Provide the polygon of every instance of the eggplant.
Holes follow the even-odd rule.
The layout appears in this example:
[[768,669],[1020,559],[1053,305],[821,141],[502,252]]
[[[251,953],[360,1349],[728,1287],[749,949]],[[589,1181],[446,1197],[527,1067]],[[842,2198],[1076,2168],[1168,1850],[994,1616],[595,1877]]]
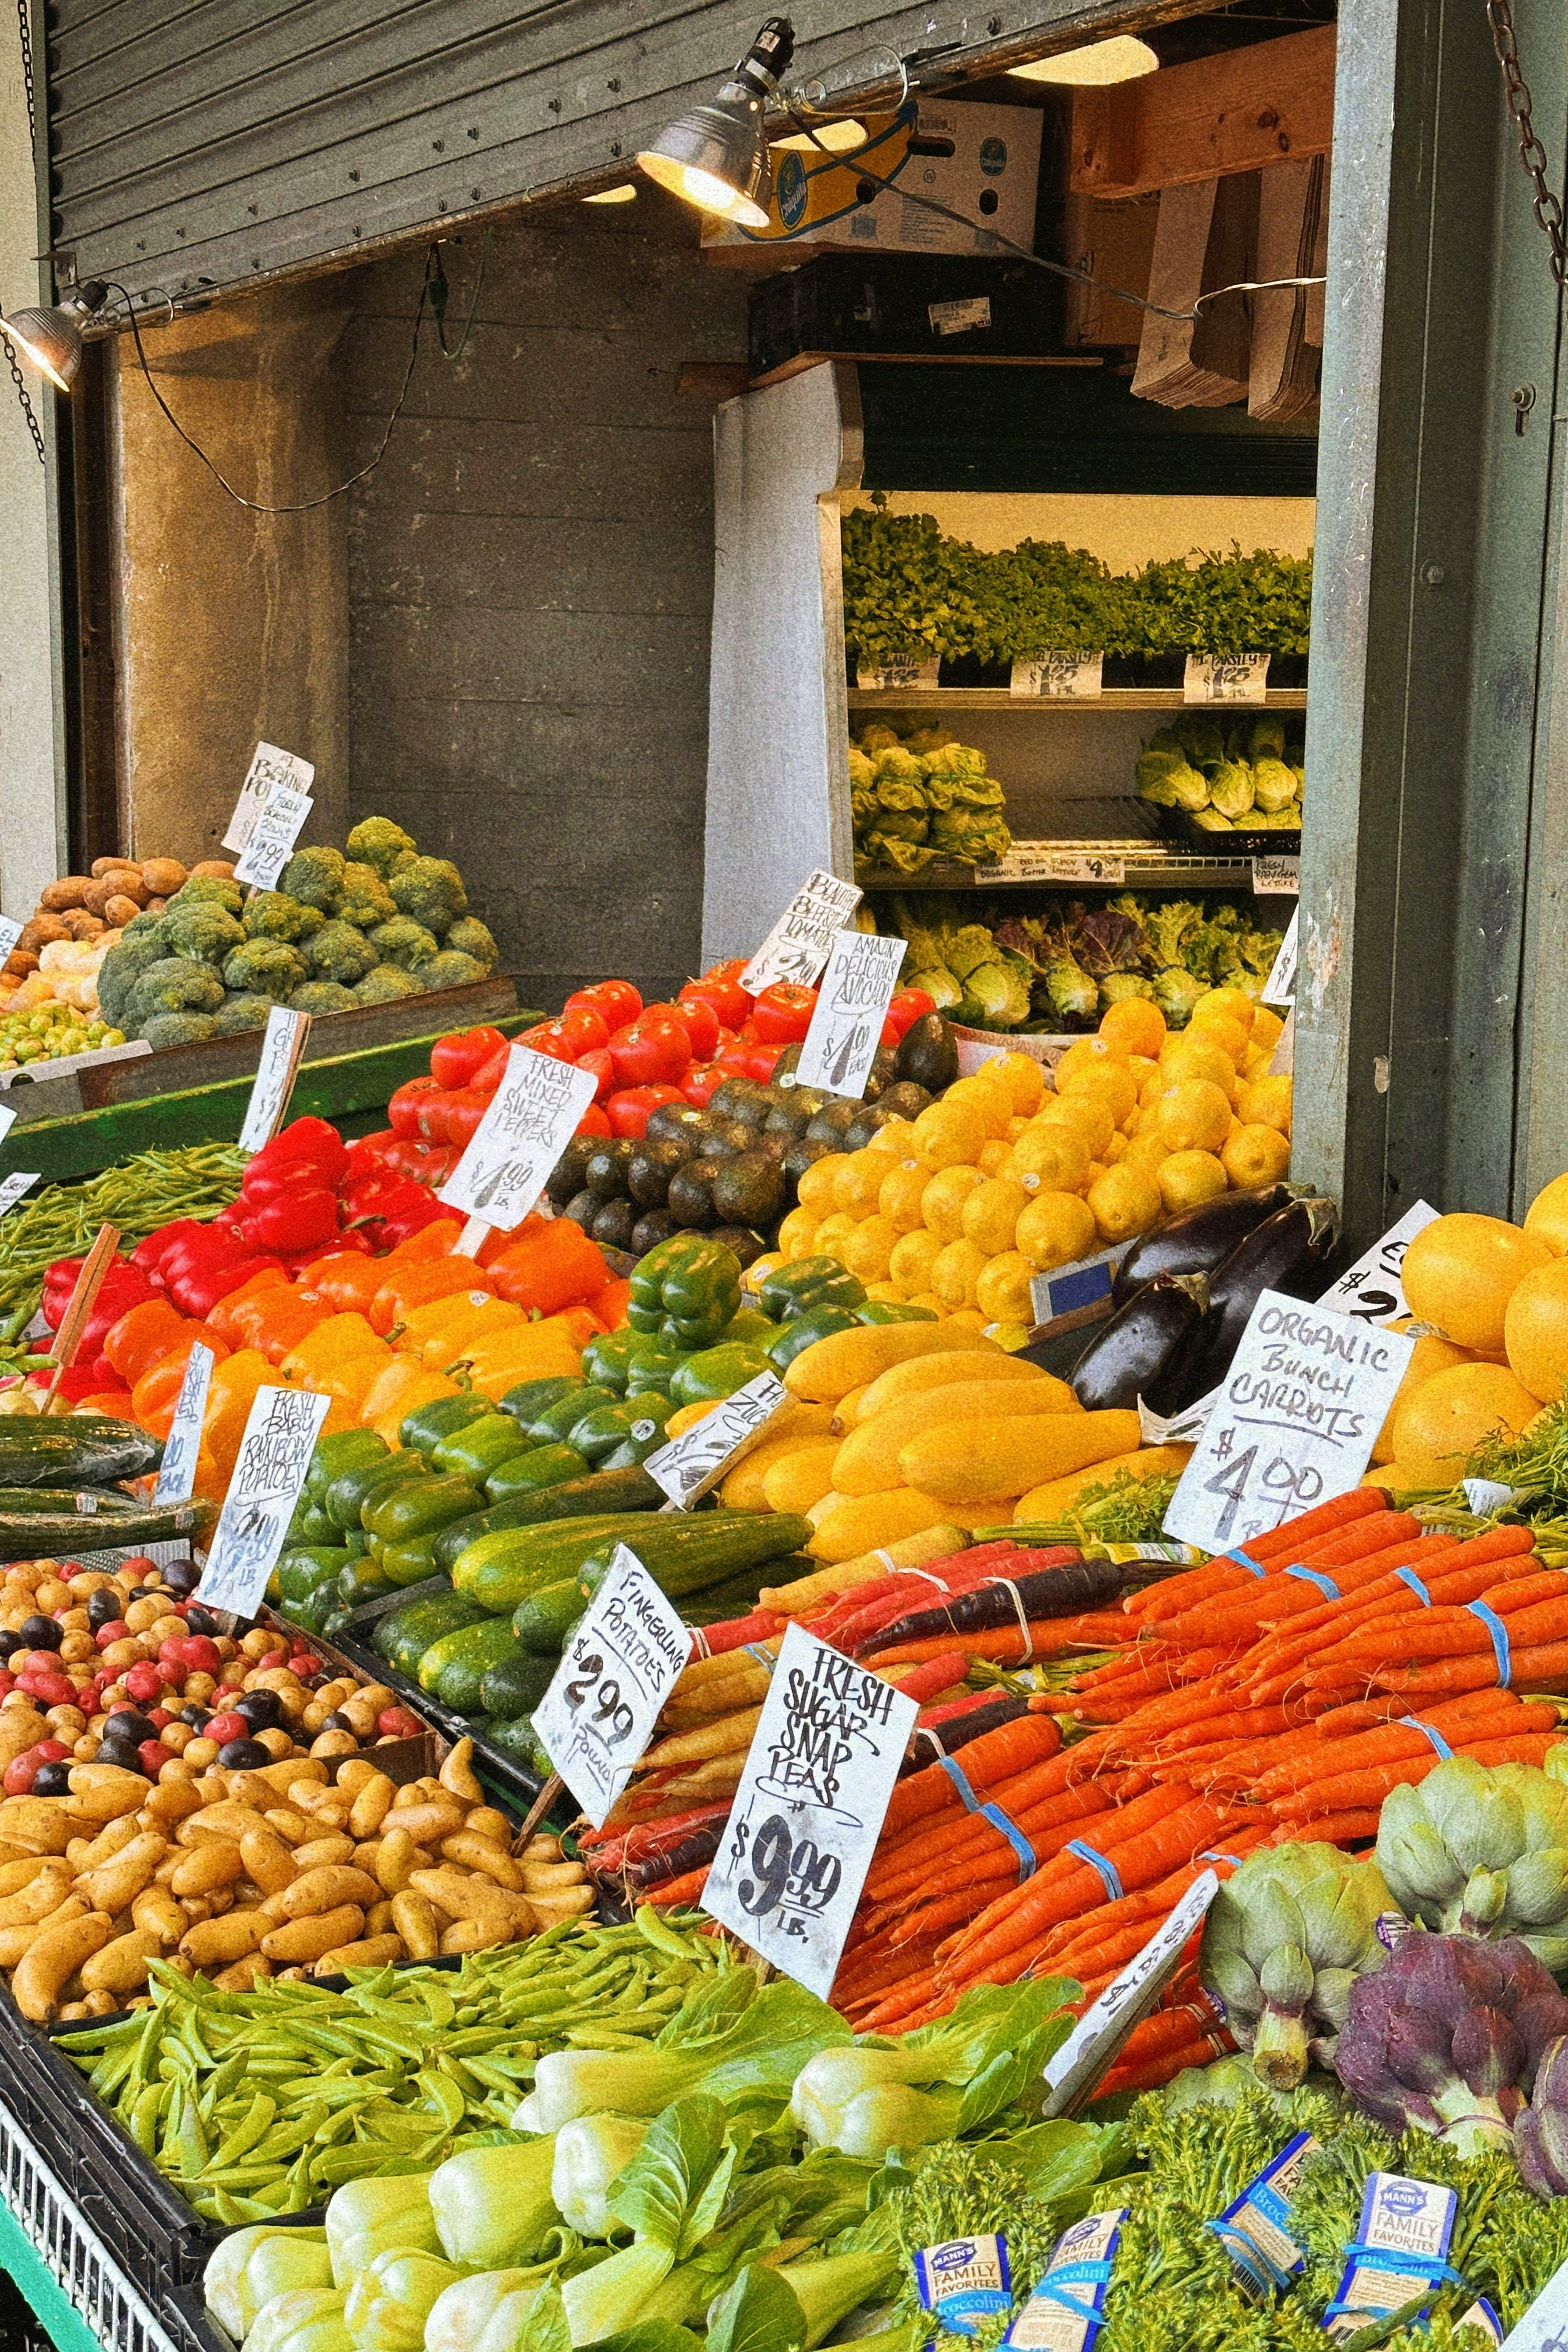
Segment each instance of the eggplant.
[[1209,1304],[1209,1286],[1206,1275],[1163,1273],[1147,1281],[1097,1328],[1073,1370],[1070,1381],[1085,1411],[1132,1409],[1142,1395],[1149,1401],[1176,1360],[1185,1354],[1204,1325]]
[[1209,1393],[1227,1374],[1259,1297],[1267,1289],[1293,1292],[1304,1282],[1311,1290],[1340,1238],[1340,1215],[1334,1202],[1316,1195],[1292,1201],[1255,1227],[1208,1279],[1209,1309],[1147,1402],[1155,1412],[1169,1414]]
[[1279,1183],[1260,1190],[1225,1193],[1191,1208],[1180,1211],[1134,1241],[1119,1264],[1112,1289],[1113,1303],[1119,1307],[1141,1286],[1160,1275],[1213,1274],[1253,1229],[1296,1197],[1301,1189]]

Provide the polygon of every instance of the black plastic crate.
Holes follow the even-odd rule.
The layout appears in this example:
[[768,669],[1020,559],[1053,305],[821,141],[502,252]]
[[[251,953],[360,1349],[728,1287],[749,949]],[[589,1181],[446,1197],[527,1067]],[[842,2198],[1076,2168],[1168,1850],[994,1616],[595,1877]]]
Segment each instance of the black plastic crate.
[[771,380],[826,356],[940,361],[973,358],[1040,359],[1061,354],[1061,281],[1020,258],[878,254],[826,254],[759,278],[751,289],[748,309],[748,363],[753,382]]

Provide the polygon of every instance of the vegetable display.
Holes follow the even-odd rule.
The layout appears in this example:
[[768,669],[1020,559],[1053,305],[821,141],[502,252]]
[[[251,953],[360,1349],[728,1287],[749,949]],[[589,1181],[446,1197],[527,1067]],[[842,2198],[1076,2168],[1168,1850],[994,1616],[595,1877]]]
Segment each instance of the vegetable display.
[[1299,833],[1301,824],[1304,776],[1300,736],[1291,737],[1282,719],[1270,712],[1253,716],[1225,728],[1210,711],[1184,711],[1152,735],[1136,761],[1138,796],[1157,806],[1189,813],[1201,829],[1213,832],[1273,830]]
[[985,753],[961,744],[949,729],[931,724],[901,734],[886,724],[865,725],[851,742],[848,758],[857,872],[890,867],[913,876],[938,860],[988,863],[1004,856],[1013,839],[1004,818],[1005,797],[1001,784],[988,774]]

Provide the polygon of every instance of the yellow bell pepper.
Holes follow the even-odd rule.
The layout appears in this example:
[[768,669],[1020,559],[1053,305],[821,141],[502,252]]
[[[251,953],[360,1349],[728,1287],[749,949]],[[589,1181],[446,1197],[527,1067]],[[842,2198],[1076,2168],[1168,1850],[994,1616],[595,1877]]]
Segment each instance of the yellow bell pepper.
[[386,1340],[378,1336],[362,1315],[351,1311],[330,1317],[309,1331],[284,1359],[282,1368],[287,1379],[357,1407],[362,1403],[380,1370],[392,1359],[392,1350]]
[[525,1381],[580,1373],[581,1363],[581,1347],[564,1316],[523,1324],[479,1339],[465,1352],[473,1390],[495,1401]]
[[471,1342],[525,1322],[523,1308],[486,1293],[466,1291],[430,1302],[412,1311],[397,1341],[399,1349],[434,1368],[444,1369],[469,1353]]
[[379,1373],[359,1410],[360,1423],[373,1428],[390,1446],[396,1447],[403,1417],[420,1405],[459,1391],[457,1383],[425,1369],[410,1357],[395,1354]]

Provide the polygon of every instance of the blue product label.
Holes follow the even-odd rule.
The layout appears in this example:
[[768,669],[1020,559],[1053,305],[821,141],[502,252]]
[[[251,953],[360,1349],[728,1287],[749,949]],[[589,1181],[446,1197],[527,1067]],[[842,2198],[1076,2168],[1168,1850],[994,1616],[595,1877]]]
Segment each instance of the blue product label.
[[1045,2272],[1002,2341],[1014,2352],[1091,2352],[1103,2323],[1102,2314],[1122,2224],[1129,2209],[1123,2207],[1086,2216],[1064,2232],[1058,2241]]
[[1345,2250],[1346,2261],[1335,2298],[1324,2313],[1322,2326],[1333,2340],[1343,2341],[1415,2299],[1422,2290],[1456,2277],[1446,2259],[1458,2202],[1455,2191],[1435,2184],[1377,2170],[1369,2176],[1364,2190],[1358,2236]]
[[1209,2228],[1219,2237],[1232,2261],[1239,2287],[1260,2301],[1285,2289],[1302,2268],[1303,2255],[1289,2231],[1290,2204],[1302,2168],[1317,2143],[1309,2132],[1297,2134]]
[[801,152],[795,149],[787,149],[779,157],[775,181],[775,199],[779,217],[785,227],[792,229],[799,226],[805,214],[809,193],[806,169]]
[[977,2333],[972,2320],[1011,2309],[1010,2275],[1005,2237],[987,2233],[919,2250],[915,2258],[917,2287],[925,2308],[935,2313],[953,2333],[972,2336]]
[[1005,170],[1008,159],[1008,150],[1005,141],[998,137],[991,136],[983,140],[979,152],[979,163],[982,173],[988,177],[999,176]]

